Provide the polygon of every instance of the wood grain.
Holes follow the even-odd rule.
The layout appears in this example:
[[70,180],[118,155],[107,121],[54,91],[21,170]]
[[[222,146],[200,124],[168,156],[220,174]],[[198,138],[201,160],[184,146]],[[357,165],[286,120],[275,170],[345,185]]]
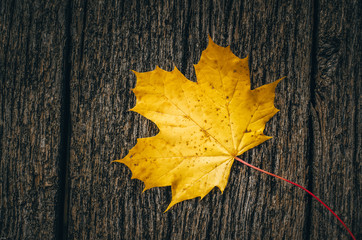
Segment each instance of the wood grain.
[[297,1],[287,4],[277,2],[265,3],[261,1],[246,3],[235,1],[189,1],[125,2],[115,1],[112,5],[91,1],[75,1],[73,7],[73,41],[71,85],[71,102],[72,130],[70,160],[71,184],[68,233],[69,239],[98,239],[102,238],[121,239],[277,239],[285,238],[303,239],[308,232],[305,228],[308,216],[305,215],[308,202],[304,192],[235,163],[227,188],[222,196],[216,188],[201,201],[196,199],[180,203],[167,213],[162,213],[171,197],[169,188],[155,188],[142,193],[143,183],[137,180],[130,180],[131,172],[123,165],[109,163],[115,159],[122,157],[135,145],[137,138],[151,136],[157,132],[156,127],[143,117],[127,110],[135,104],[135,99],[129,90],[135,86],[135,76],[129,71],[133,69],[140,72],[153,70],[156,65],[170,71],[174,63],[189,79],[196,80],[192,65],[198,62],[202,50],[206,47],[208,33],[218,45],[230,45],[235,54],[241,57],[250,56],[253,88],[271,82],[281,77],[288,76],[277,89],[276,106],[282,110],[268,125],[266,132],[275,138],[242,157],[249,162],[304,185],[308,185],[307,176],[309,151],[308,118],[310,101],[313,6]]
[[55,239],[58,230],[63,201],[60,194],[61,186],[60,173],[61,157],[62,115],[61,110],[62,100],[62,87],[64,76],[65,18],[65,5],[60,1],[56,3],[41,1],[0,1],[0,8],[0,100],[0,167],[0,239]]
[[[360,113],[361,101],[360,97],[361,85],[361,1],[351,1],[335,3],[327,1],[320,1],[318,15],[318,26],[316,38],[316,47],[314,71],[315,85],[313,92],[313,150],[314,154],[313,163],[313,192],[326,202],[342,219],[352,231],[357,239],[361,239],[361,180],[361,117]],[[311,239],[351,239],[348,234],[334,217],[319,205],[313,202],[312,209]]]
[[141,72],[153,70],[156,65],[166,70],[172,70],[175,64],[191,81],[196,81],[193,65],[197,63],[210,35],[217,44],[224,46],[231,45],[231,50],[239,57],[249,56],[252,88],[286,77],[276,89],[276,107],[281,110],[267,125],[265,132],[272,139],[241,156],[247,162],[307,187],[329,205],[346,223],[360,240],[361,210],[360,204],[361,168],[360,94],[361,86],[361,4],[356,0],[348,0],[342,3],[323,0],[291,1],[186,0],[134,1],[121,0],[23,1],[0,1],[0,197],[0,239],[308,239],[350,239],[349,235],[329,212],[300,189],[235,162],[232,168],[228,184],[223,194],[216,188],[203,199],[193,199],[177,204],[168,213],[163,213],[171,199],[170,187],[150,189],[142,193],[144,185],[140,180],[131,180],[131,172],[125,165],[110,162],[124,156],[136,144],[137,138],[152,136],[158,131],[154,124],[138,114],[127,110],[135,105],[136,99],[130,90],[136,85],[136,78],[131,70]]

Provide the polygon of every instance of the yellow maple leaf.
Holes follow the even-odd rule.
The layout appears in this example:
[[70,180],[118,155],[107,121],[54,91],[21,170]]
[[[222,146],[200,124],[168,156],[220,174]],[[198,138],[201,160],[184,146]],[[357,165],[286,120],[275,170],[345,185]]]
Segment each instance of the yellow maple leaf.
[[179,202],[197,197],[203,197],[216,186],[223,192],[227,183],[232,165],[235,157],[271,138],[263,134],[266,122],[280,110],[274,108],[275,87],[281,79],[253,90],[250,89],[250,78],[247,58],[240,59],[231,52],[230,47],[223,47],[216,45],[209,37],[209,46],[203,51],[199,63],[195,66],[197,82],[193,82],[184,77],[176,67],[171,72],[165,71],[157,67],[153,71],[142,73],[133,72],[137,75],[137,85],[133,90],[137,99],[136,106],[131,110],[140,114],[156,123],[160,131],[156,136],[138,139],[137,143],[123,159],[115,161],[123,163],[131,169],[133,178],[141,179],[145,184],[145,190],[154,187],[172,186],[172,200],[166,211]]

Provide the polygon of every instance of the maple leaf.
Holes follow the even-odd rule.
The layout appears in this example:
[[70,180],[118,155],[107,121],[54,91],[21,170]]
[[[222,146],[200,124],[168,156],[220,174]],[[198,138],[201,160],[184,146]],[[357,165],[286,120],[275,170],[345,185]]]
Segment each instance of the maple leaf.
[[197,197],[202,198],[216,186],[223,192],[226,186],[232,164],[234,159],[254,169],[292,184],[304,190],[329,210],[347,230],[353,239],[356,239],[344,222],[321,200],[311,192],[302,186],[284,178],[251,165],[237,156],[271,138],[263,134],[266,122],[280,110],[274,108],[275,88],[281,79],[253,90],[250,89],[250,78],[247,58],[240,59],[231,52],[230,47],[222,47],[215,44],[209,36],[209,46],[203,51],[200,61],[195,67],[197,79],[197,83],[187,80],[176,67],[170,73],[157,67],[154,71],[142,73],[133,72],[137,75],[137,84],[134,90],[137,100],[137,104],[132,110],[155,122],[160,131],[156,136],[138,139],[137,143],[123,159],[113,161],[123,163],[129,167],[133,173],[132,177],[142,180],[145,184],[144,191],[153,187],[171,186],[172,192],[172,200],[165,212],[178,202]]
[[132,178],[137,178],[145,183],[145,190],[154,187],[172,186],[172,200],[166,211],[179,202],[197,197],[203,197],[216,186],[223,192],[226,186],[232,165],[235,157],[271,138],[263,134],[266,122],[279,111],[274,106],[275,88],[280,80],[276,81],[253,90],[250,89],[250,78],[247,58],[240,59],[231,52],[230,47],[221,47],[217,45],[209,38],[209,46],[203,51],[199,63],[195,66],[197,82],[193,82],[184,77],[176,67],[170,72],[162,70],[158,67],[153,71],[142,73],[133,72],[137,75],[137,84],[133,91],[137,99],[136,106],[131,110],[140,114],[156,123],[160,131],[156,136],[138,139],[137,144],[131,149],[126,157],[115,161],[123,163],[129,167],[133,173]]

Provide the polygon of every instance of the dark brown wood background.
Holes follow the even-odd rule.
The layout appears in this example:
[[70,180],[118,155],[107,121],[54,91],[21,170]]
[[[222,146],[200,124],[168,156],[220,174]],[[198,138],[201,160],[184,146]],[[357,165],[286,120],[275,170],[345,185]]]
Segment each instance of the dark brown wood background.
[[286,76],[277,88],[275,105],[282,110],[267,124],[266,133],[274,138],[243,155],[243,159],[263,169],[277,174],[307,187],[324,201],[345,221],[357,238],[361,240],[361,108],[361,0],[334,1],[319,0],[267,1],[219,1],[189,0],[149,1],[115,0],[111,1],[75,0],[62,1],[22,0],[2,0],[0,4],[0,167],[0,239],[309,239],[350,239],[346,230],[322,205],[294,186],[255,171],[235,161],[224,195],[216,188],[202,200],[196,199],[183,202],[163,213],[171,198],[170,188],[155,188],[142,193],[143,185],[141,181],[130,179],[131,173],[125,165],[109,163],[123,156],[135,145],[137,138],[151,136],[157,132],[155,125],[139,115],[126,110],[135,105],[135,97],[129,90],[135,86],[136,78],[129,70],[150,71],[157,65],[170,71],[174,63],[189,79],[195,80],[193,65],[198,62],[202,50],[206,48],[209,34],[218,45],[229,46],[238,57],[249,56],[253,88]]

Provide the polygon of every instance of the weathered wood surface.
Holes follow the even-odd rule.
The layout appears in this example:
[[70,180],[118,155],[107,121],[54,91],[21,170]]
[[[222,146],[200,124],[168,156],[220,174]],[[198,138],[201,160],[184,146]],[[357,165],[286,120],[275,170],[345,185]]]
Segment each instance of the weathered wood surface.
[[62,96],[64,75],[65,33],[65,4],[61,1],[54,3],[50,1],[0,1],[0,115],[0,225],[0,239],[53,239],[60,234],[61,219],[63,206],[61,173],[62,159],[61,131],[65,124],[62,118],[61,107],[64,100]]
[[[112,160],[122,157],[135,145],[137,138],[151,136],[158,132],[155,125],[136,113],[126,111],[135,104],[135,97],[129,90],[135,86],[136,78],[129,70],[150,71],[157,65],[171,71],[174,63],[189,79],[196,80],[192,64],[197,63],[210,35],[216,43],[225,46],[230,45],[233,52],[240,57],[249,56],[253,88],[286,76],[277,88],[275,105],[282,110],[267,124],[266,133],[274,138],[245,154],[242,158],[257,166],[310,188],[337,212],[356,235],[357,239],[361,237],[360,188],[360,161],[361,136],[359,131],[360,81],[360,12],[357,1],[340,4],[322,1],[251,1],[247,2],[237,1],[86,1],[74,0],[67,3],[53,3],[46,6],[41,1],[33,3],[0,2],[0,34],[1,122],[0,128],[1,186],[0,237],[7,239],[41,238],[93,239],[349,239],[348,234],[329,212],[299,189],[248,168],[237,162],[233,166],[228,186],[222,195],[216,188],[202,200],[196,199],[180,203],[164,214],[171,197],[170,188],[155,188],[142,193],[143,182],[130,179],[131,173],[123,164],[110,164]],[[65,215],[60,214],[65,205]]]
[[300,2],[282,5],[268,4],[258,1],[253,3],[194,1],[179,3],[162,2],[150,3],[117,2],[111,5],[75,1],[73,10],[74,19],[83,19],[72,24],[74,49],[72,59],[71,90],[72,135],[70,161],[71,185],[68,233],[71,238],[96,238],[102,236],[124,239],[192,239],[196,238],[225,239],[276,239],[285,238],[302,239],[307,237],[308,207],[305,193],[286,184],[262,175],[235,162],[228,186],[223,195],[216,189],[201,201],[191,200],[179,204],[166,214],[162,213],[171,197],[169,188],[156,188],[141,194],[143,183],[130,179],[131,173],[125,166],[118,164],[110,165],[110,161],[123,156],[136,142],[137,138],[155,135],[155,127],[137,114],[126,111],[136,102],[129,89],[135,86],[135,77],[129,70],[150,71],[157,65],[171,71],[173,62],[187,77],[195,79],[192,64],[196,63],[207,44],[207,37],[209,33],[217,44],[231,45],[233,51],[240,56],[250,55],[253,87],[271,82],[283,76],[288,77],[278,88],[276,105],[283,110],[268,125],[267,133],[275,138],[247,154],[245,159],[256,165],[307,186],[307,172],[309,157],[309,115],[312,62],[313,16],[313,5],[304,5]]
[[[361,1],[332,2],[323,0],[319,2],[317,20],[319,24],[315,41],[314,82],[312,103],[313,123],[312,129],[314,142],[312,166],[313,172],[313,183],[312,188],[313,192],[327,203],[345,222],[355,232],[357,239],[362,239],[361,230],[362,217],[361,206],[361,145],[361,101],[360,96],[362,75],[361,68],[361,12],[362,6]],[[311,239],[329,239],[332,235],[334,239],[344,239],[348,236],[336,219],[321,206],[316,201],[312,205]]]

